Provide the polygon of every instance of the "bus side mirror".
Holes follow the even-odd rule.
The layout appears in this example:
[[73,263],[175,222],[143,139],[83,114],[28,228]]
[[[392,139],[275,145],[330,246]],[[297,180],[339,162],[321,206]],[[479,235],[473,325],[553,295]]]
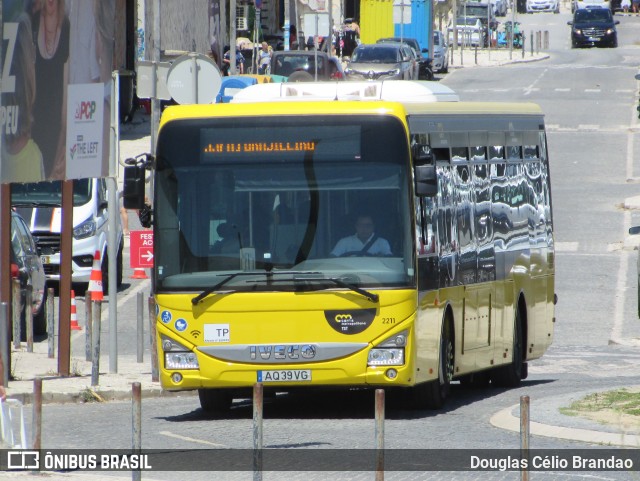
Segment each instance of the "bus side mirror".
[[437,191],[437,180],[436,169],[434,165],[417,165],[415,168],[415,192],[417,196],[432,197],[436,195]]
[[145,167],[140,165],[139,165],[125,167],[124,172],[123,195],[123,208],[128,209],[139,210],[143,208],[145,204]]

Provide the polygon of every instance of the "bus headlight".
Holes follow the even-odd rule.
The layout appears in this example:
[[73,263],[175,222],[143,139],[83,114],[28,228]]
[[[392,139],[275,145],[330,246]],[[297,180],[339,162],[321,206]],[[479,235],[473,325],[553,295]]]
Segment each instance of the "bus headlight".
[[165,354],[165,369],[180,369],[182,370],[187,369],[198,369],[199,365],[195,353],[191,352],[170,352]]
[[404,365],[404,353],[408,335],[408,330],[404,330],[391,336],[370,350],[368,356],[368,366],[397,366]]
[[166,369],[199,369],[199,364],[196,354],[177,342],[162,335],[162,346],[164,353]]
[[404,364],[404,348],[374,348],[369,351],[368,360],[368,366],[388,366],[392,365],[395,366]]

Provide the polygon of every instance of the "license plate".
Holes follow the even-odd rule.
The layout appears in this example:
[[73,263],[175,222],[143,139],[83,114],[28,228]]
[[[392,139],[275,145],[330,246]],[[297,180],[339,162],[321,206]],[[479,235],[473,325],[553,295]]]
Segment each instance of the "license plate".
[[50,256],[41,256],[41,260],[42,264],[50,264]]
[[600,40],[599,38],[595,37],[590,37],[589,36],[588,41],[592,42],[596,42]]
[[311,370],[266,370],[264,371],[257,371],[257,382],[267,383],[270,382],[311,382]]

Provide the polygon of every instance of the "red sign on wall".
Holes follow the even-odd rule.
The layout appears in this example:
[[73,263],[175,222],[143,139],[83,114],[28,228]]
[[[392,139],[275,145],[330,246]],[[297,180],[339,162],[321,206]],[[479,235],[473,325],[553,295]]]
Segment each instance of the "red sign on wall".
[[141,268],[152,268],[154,264],[153,235],[153,231],[149,230],[145,230],[141,231],[130,231],[130,267],[134,269]]

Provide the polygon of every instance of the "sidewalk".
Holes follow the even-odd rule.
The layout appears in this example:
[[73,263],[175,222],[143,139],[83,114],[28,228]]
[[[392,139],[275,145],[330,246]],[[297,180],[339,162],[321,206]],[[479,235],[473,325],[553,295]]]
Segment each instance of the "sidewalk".
[[471,48],[466,48],[462,49],[459,47],[453,52],[449,52],[450,57],[449,70],[454,69],[476,67],[490,67],[544,60],[550,57],[548,53],[541,51],[534,51],[533,53],[529,50],[514,49],[510,51],[506,48],[477,49]]

